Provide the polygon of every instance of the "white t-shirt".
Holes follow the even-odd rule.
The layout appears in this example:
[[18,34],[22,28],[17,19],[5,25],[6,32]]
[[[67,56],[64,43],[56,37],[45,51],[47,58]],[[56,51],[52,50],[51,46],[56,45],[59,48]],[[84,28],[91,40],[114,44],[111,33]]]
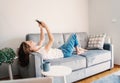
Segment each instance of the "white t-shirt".
[[41,49],[36,52],[40,52],[38,53],[42,54],[43,59],[53,59],[62,58],[64,56],[62,50],[55,48],[51,48],[48,52],[48,54],[44,48],[43,46]]

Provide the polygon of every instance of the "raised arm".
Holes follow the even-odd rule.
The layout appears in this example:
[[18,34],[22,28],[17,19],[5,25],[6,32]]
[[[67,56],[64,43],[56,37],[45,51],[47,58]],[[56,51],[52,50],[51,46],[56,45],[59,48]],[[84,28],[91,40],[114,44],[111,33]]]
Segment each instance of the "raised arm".
[[44,22],[42,22],[42,26],[46,29],[48,36],[49,40],[45,47],[45,51],[46,49],[47,53],[52,46],[54,41],[54,38],[52,34],[47,26]]
[[40,21],[40,24],[38,20],[38,25],[40,29],[40,41],[39,41],[37,46],[35,50],[33,51],[37,51],[42,47],[44,40],[44,34],[43,27]]
[[40,28],[40,42],[39,40],[38,44],[40,47],[43,45],[44,39],[44,33],[43,28]]

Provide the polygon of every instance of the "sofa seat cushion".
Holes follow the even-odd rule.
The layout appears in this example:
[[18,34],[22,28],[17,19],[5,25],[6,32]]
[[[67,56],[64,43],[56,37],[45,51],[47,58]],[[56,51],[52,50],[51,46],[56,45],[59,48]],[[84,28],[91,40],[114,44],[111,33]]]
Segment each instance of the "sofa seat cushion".
[[82,56],[86,57],[87,63],[87,67],[97,64],[102,62],[107,61],[111,59],[111,52],[107,50],[88,50],[88,51],[82,54]]
[[86,61],[85,57],[76,55],[73,55],[73,56],[65,58],[54,59],[48,60],[46,61],[48,61],[52,64],[50,65],[60,65],[67,66],[71,68],[73,69],[71,70],[75,70],[79,69],[87,67],[86,66]]

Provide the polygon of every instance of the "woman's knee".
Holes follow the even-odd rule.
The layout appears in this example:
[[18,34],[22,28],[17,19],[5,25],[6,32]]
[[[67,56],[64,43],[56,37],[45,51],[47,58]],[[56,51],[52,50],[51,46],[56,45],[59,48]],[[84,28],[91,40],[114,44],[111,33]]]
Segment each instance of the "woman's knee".
[[76,33],[72,33],[71,36],[72,38],[76,40],[77,36],[76,37]]

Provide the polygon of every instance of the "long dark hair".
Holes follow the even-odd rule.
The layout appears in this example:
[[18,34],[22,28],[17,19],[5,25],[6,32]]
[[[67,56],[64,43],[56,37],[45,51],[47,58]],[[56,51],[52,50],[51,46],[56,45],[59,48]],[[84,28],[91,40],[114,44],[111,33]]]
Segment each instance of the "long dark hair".
[[18,59],[20,66],[25,67],[29,64],[29,55],[31,51],[30,52],[30,47],[26,42],[22,42],[19,48],[18,53]]

